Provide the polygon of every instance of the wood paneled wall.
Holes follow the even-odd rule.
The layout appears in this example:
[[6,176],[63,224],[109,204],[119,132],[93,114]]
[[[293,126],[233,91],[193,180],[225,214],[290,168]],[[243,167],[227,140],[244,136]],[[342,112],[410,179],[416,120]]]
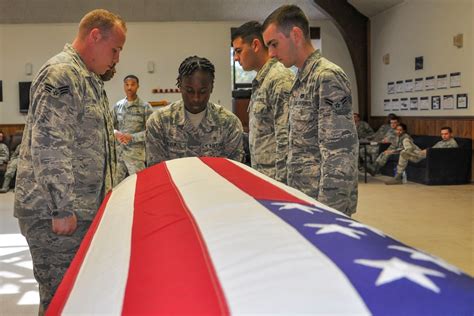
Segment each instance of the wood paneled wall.
[[5,136],[12,135],[20,131],[23,131],[25,124],[0,124],[0,131],[2,131],[3,132]]
[[[453,134],[457,137],[469,138],[474,141],[474,117],[407,117],[403,116],[400,121],[407,125],[408,133],[414,135],[425,135],[440,136],[440,128],[444,126],[448,126],[452,128]],[[375,129],[387,121],[387,117],[370,117],[369,123]],[[474,182],[474,149],[473,151],[472,167],[471,182]]]

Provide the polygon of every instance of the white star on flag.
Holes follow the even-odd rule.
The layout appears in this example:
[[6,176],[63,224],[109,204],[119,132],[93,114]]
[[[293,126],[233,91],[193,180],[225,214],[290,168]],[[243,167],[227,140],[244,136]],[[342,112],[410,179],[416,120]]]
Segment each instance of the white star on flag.
[[352,237],[350,238],[360,239],[360,235],[366,235],[364,232],[360,231],[350,228],[335,224],[321,224],[311,223],[307,223],[303,226],[310,227],[321,228],[316,233],[316,235],[323,234],[336,233],[340,233],[347,236]]
[[410,258],[416,260],[426,261],[431,262],[447,270],[457,274],[459,275],[463,272],[460,269],[448,263],[441,259],[427,254],[408,247],[401,246],[395,245],[389,245],[388,248],[410,253]]
[[359,228],[363,228],[371,231],[383,237],[387,236],[381,231],[377,229],[372,227],[349,219],[341,218],[337,218],[336,220],[348,223],[350,223],[349,225],[350,227]]
[[299,210],[308,213],[312,215],[315,213],[313,212],[322,212],[322,211],[318,209],[313,207],[300,204],[296,203],[280,203],[274,202],[276,203],[272,203],[272,205],[278,206],[282,206],[278,209],[281,210]]
[[436,293],[440,292],[440,288],[425,275],[429,275],[439,277],[445,277],[445,274],[438,271],[434,270],[411,264],[394,257],[389,260],[378,260],[358,259],[353,262],[370,267],[382,269],[382,271],[376,280],[375,285],[378,286],[395,281],[400,279],[405,278],[415,283]]

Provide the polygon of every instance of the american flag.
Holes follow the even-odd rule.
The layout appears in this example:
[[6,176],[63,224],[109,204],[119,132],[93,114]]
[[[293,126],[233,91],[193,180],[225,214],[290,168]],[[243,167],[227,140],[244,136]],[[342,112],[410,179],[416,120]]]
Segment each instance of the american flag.
[[48,310],[48,315],[98,314],[117,315],[167,315],[171,314],[190,315],[265,314],[373,315],[474,315],[474,279],[443,260],[398,242],[377,229],[358,222],[293,189],[260,174],[247,166],[222,158],[184,158],[161,163],[126,179],[107,196]]

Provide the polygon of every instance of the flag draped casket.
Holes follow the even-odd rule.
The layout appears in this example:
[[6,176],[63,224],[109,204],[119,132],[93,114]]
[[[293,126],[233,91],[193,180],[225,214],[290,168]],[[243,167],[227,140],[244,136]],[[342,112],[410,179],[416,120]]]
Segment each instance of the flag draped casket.
[[262,313],[297,314],[306,313],[332,315],[474,315],[474,280],[455,267],[437,258],[399,243],[378,230],[355,221],[321,204],[298,191],[272,180],[241,164],[222,158],[184,158],[161,163],[126,179],[107,196],[48,310],[48,315],[97,314],[119,315],[204,314],[253,314]]

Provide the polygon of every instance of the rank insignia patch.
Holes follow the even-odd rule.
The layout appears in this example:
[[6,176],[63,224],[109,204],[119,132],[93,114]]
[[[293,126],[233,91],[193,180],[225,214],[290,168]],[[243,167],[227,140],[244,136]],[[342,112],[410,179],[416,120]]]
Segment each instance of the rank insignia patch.
[[351,108],[352,107],[346,105],[351,102],[351,96],[346,96],[341,99],[336,101],[335,100],[327,99],[325,101],[328,105],[333,107],[335,112],[339,115],[345,115],[349,113]]
[[61,96],[66,94],[70,94],[70,90],[69,86],[62,86],[57,88],[52,85],[48,83],[45,83],[44,86],[44,90],[49,93],[52,97],[57,98],[58,98]]

